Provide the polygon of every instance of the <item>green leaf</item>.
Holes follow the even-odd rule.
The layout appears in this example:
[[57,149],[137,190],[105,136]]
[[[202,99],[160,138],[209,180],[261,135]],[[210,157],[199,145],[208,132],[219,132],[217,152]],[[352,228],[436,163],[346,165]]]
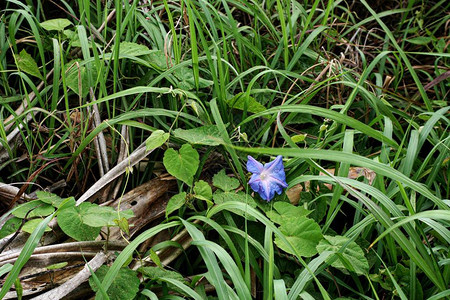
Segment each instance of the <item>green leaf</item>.
[[202,180],[201,180],[197,182],[196,181],[194,188],[195,197],[201,200],[209,201],[212,200],[212,190],[209,184],[206,182]]
[[297,143],[304,142],[307,136],[307,134],[301,134],[299,135],[295,135],[291,137],[291,140],[295,143]]
[[[42,219],[41,219],[37,218],[39,219],[34,219],[27,221],[24,225],[21,230],[24,232],[30,233],[31,234],[38,226],[42,221]],[[45,229],[45,232],[47,232],[51,231],[51,229],[48,225]]]
[[179,273],[174,271],[167,270],[159,267],[139,267],[138,271],[150,279],[154,280],[158,280],[160,278],[169,278],[181,281],[185,281],[183,276]]
[[[186,282],[186,281],[183,276],[179,273],[175,271],[166,270],[166,269],[158,267],[140,267],[137,271],[141,273],[146,277],[150,279],[155,281],[160,284],[164,281],[158,279],[165,278],[174,279],[182,282]],[[168,286],[170,290],[176,291],[184,295],[183,291],[174,285],[168,282]]]
[[119,218],[121,219],[115,219],[114,221],[116,225],[118,225],[119,228],[128,235],[130,234],[129,231],[129,224],[127,218],[123,217]]
[[152,133],[147,139],[146,142],[146,150],[148,151],[159,147],[165,143],[171,134],[165,132],[161,130],[157,130],[153,132]]
[[[316,254],[317,252],[316,246],[322,238],[322,235],[320,227],[315,221],[304,216],[296,218],[289,218],[290,222],[285,221],[279,228],[281,232],[285,235],[286,239],[290,242],[300,255],[306,257],[310,257]],[[288,253],[295,255],[286,244],[277,236],[275,240],[276,245],[281,249]]]
[[[351,266],[354,270],[348,270],[354,272],[359,275],[363,275],[368,273],[369,269],[369,265],[363,251],[357,243],[353,241],[348,243],[350,239],[348,237],[340,236],[331,236],[325,235],[323,240],[321,240],[317,246],[318,253],[321,253],[327,251],[331,251],[337,254],[341,248],[345,245],[345,248],[339,258],[334,261],[331,265],[336,268],[343,270],[349,269],[344,265],[346,264]],[[342,261],[341,259],[347,260],[345,264]],[[332,257],[326,260],[329,261]]]
[[190,186],[192,186],[193,182],[193,178],[198,168],[199,164],[199,153],[188,144],[184,144],[181,148],[179,152],[171,148],[167,149],[164,154],[163,163],[169,173]]
[[38,217],[42,217],[47,216],[54,212],[55,208],[51,205],[43,202],[39,200],[32,200],[17,207],[12,213],[15,216],[19,218],[25,218],[26,215],[28,219],[29,218]]
[[60,205],[64,200],[64,199],[55,194],[49,192],[41,191],[37,191],[36,194],[37,198],[41,201],[45,203],[49,204],[56,208],[58,208]]
[[232,108],[242,110],[244,110],[246,102],[247,102],[247,111],[251,113],[257,113],[262,112],[266,110],[266,108],[252,97],[250,95],[246,101],[246,98],[242,95],[245,93],[240,93],[228,100],[227,99],[227,104]]
[[72,25],[72,22],[67,19],[57,18],[58,19],[53,19],[45,21],[39,24],[46,30],[49,31],[54,30],[58,31],[62,31],[68,26]]
[[[114,279],[111,285],[107,290],[107,294],[110,300],[129,300],[134,299],[139,290],[140,281],[138,277],[136,272],[128,268],[120,268],[118,275]],[[101,283],[103,280],[110,267],[102,265],[95,273]],[[92,277],[89,280],[89,284],[94,292],[97,292],[99,289]],[[95,299],[99,299],[98,294]]]
[[1,277],[5,274],[9,272],[10,272],[13,267],[13,265],[9,263],[6,264],[0,267],[0,277]]
[[225,174],[225,170],[223,168],[222,170],[213,176],[213,185],[218,188],[219,188],[224,191],[229,191],[234,190],[238,188],[240,184],[239,182],[240,181],[235,178],[230,177]]
[[86,210],[95,205],[88,202],[84,202],[77,206],[73,206],[65,209],[60,212],[58,216],[58,224],[64,233],[78,241],[86,241],[93,240],[100,234],[101,227],[92,227],[87,225],[83,222],[82,215]]
[[[174,75],[179,79],[179,82],[177,86],[179,89],[186,90],[191,90],[195,88],[195,81],[194,79],[193,70],[187,67],[182,67],[180,68],[179,68],[174,71]],[[211,86],[213,83],[213,81],[204,79],[203,78],[199,78],[199,88],[205,88]]]
[[36,77],[42,80],[43,80],[43,77],[40,72],[37,64],[31,55],[27,53],[25,49],[23,49],[20,53],[20,54],[16,56],[17,63],[17,67],[23,72]]
[[295,206],[289,203],[285,202],[275,202],[273,205],[276,211],[272,210],[266,212],[266,215],[274,222],[281,225],[286,224],[292,221],[290,218],[295,218],[308,215],[312,212],[308,210],[301,206]]
[[186,194],[185,192],[181,192],[181,193],[175,195],[169,200],[167,205],[166,208],[166,218],[173,212],[177,210],[183,206],[185,204],[186,200]]
[[114,208],[107,206],[99,206],[95,204],[91,204],[93,205],[88,206],[80,211],[81,218],[84,224],[92,227],[115,226],[118,224],[114,220],[119,220],[123,217],[130,218],[134,215],[132,210],[121,211],[119,216],[118,212]]
[[156,252],[152,249],[150,249],[150,253],[149,255],[151,259],[158,267],[162,269],[163,267],[161,263],[160,259]]
[[420,37],[415,37],[410,39],[406,39],[406,41],[412,44],[420,45],[424,45],[429,43],[433,40],[432,39],[431,37],[427,37],[419,36]]
[[60,269],[68,265],[68,262],[62,262],[60,263],[53,264],[51,265],[46,267],[47,270],[51,270]]
[[[237,193],[233,191],[227,191],[225,192],[218,190],[213,194],[214,203],[217,205],[227,202],[232,201],[238,201],[243,203],[247,203],[250,207],[256,208],[257,204],[253,198],[249,195],[242,192]],[[238,215],[244,216],[246,214],[239,210],[235,210],[231,209],[232,212]],[[252,216],[248,215],[246,216],[247,220],[253,221],[255,220]]]
[[168,69],[167,65],[167,61],[168,59],[162,50],[151,50],[150,54],[144,56],[143,59],[146,61],[156,69],[159,70],[166,70]]
[[132,42],[121,42],[120,44],[119,57],[121,58],[124,56],[130,56],[139,57],[137,56],[147,55],[151,53],[151,51],[147,46],[140,44],[139,44]]
[[22,222],[22,219],[15,217],[12,218],[6,221],[0,230],[0,239],[2,239],[7,236],[11,234],[16,232],[19,229]]
[[209,125],[205,126],[199,127],[192,129],[185,130],[179,128],[174,130],[173,133],[175,137],[183,139],[191,144],[195,144],[213,146],[217,146],[223,144],[223,140],[221,137],[220,131],[216,125]]
[[90,89],[88,78],[88,72],[91,72],[92,78],[96,79],[98,74],[97,68],[92,68],[88,70],[82,63],[80,60],[75,60],[65,65],[66,73],[66,83],[68,87],[78,95],[80,95],[80,91],[79,80],[81,77],[81,96],[86,97],[89,93],[89,87]]

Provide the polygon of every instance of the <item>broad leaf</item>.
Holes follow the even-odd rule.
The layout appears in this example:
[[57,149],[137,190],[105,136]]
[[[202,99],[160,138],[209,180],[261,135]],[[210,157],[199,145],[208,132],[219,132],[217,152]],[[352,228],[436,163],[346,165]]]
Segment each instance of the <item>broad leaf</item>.
[[166,56],[162,50],[151,50],[151,53],[142,57],[145,60],[152,65],[155,69],[160,70],[166,70],[168,69],[167,64],[169,60],[170,63],[170,58],[166,57]]
[[37,191],[36,194],[39,200],[43,202],[51,205],[57,208],[61,205],[60,204],[64,201],[64,199],[55,194],[49,192],[41,191]]
[[213,176],[213,185],[218,188],[224,191],[229,191],[234,190],[238,188],[240,184],[238,180],[235,178],[230,177],[225,174],[225,170],[223,168],[222,170]]
[[101,227],[93,227],[86,225],[83,221],[82,215],[86,210],[95,205],[88,202],[84,202],[77,206],[72,206],[61,211],[58,216],[58,224],[64,233],[78,241],[86,241],[93,240],[100,234]]
[[[25,223],[21,230],[24,232],[26,232],[31,234],[37,227],[42,221],[43,220],[39,218],[37,219],[33,219]],[[47,232],[51,231],[51,229],[48,225],[47,227],[46,225],[45,232]]]
[[275,202],[273,205],[276,211],[272,210],[266,212],[267,216],[274,222],[281,225],[286,222],[290,222],[292,217],[297,217],[306,216],[312,212],[302,207],[298,207],[286,202]]
[[[136,272],[128,268],[123,267],[125,268],[121,268],[118,274],[113,281],[111,285],[107,290],[107,294],[110,300],[129,300],[134,299],[139,290],[140,281],[138,277]],[[95,273],[100,282],[102,282],[110,267],[102,265]],[[89,283],[93,291],[96,292],[99,290],[92,276],[89,280]],[[97,294],[96,299],[100,298]]]
[[166,218],[173,212],[177,210],[183,206],[185,204],[186,200],[186,194],[185,192],[181,192],[181,193],[174,195],[169,201],[166,207]]
[[[188,68],[189,67],[182,67],[174,71],[174,75],[179,79],[179,82],[177,86],[179,89],[186,90],[191,90],[195,88],[195,82],[193,72],[193,70]],[[212,85],[214,81],[203,79],[204,78],[199,78],[199,88],[204,88]]]
[[[158,279],[163,278],[167,278],[177,280],[182,282],[186,282],[186,281],[183,276],[179,273],[174,271],[167,270],[159,267],[142,267],[137,270],[137,271],[141,273],[146,277],[159,283],[160,283],[164,282]],[[176,291],[182,294],[184,292],[173,284],[169,283],[168,282],[168,286],[170,290]]]
[[128,56],[132,56],[136,57],[138,56],[147,55],[151,53],[151,51],[147,46],[140,44],[139,44],[132,42],[121,42],[120,45],[119,56],[121,57],[125,55]]
[[[300,255],[306,257],[310,257],[316,254],[317,252],[316,246],[322,238],[322,235],[320,227],[315,221],[304,216],[296,218],[296,217],[289,218],[290,222],[286,221],[279,227],[280,231],[284,234],[287,240],[291,243],[298,253]],[[290,248],[283,241],[276,237],[275,242],[278,247],[288,253],[295,255]]]
[[157,130],[153,132],[152,133],[148,139],[147,137],[146,144],[146,150],[148,151],[159,147],[165,143],[169,137],[170,134],[165,132],[161,130]]
[[266,110],[266,108],[252,97],[250,96],[246,99],[243,95],[243,93],[239,93],[239,94],[228,100],[227,99],[227,104],[232,108],[236,109],[243,110],[246,108],[248,112],[253,113],[258,113]]
[[431,37],[419,36],[420,37],[415,37],[410,39],[406,39],[407,42],[418,45],[425,45],[431,42],[432,40],[432,38]]
[[179,151],[179,152],[171,148],[167,149],[164,154],[163,163],[169,173],[174,176],[178,179],[186,183],[191,187],[193,183],[193,178],[198,168],[199,164],[199,153],[188,144],[184,144]]
[[[228,191],[224,192],[224,191],[217,190],[213,195],[213,199],[215,204],[218,205],[226,202],[233,201],[237,201],[242,202],[247,204],[251,207],[256,208],[257,204],[253,198],[249,195],[242,192],[237,193],[233,191]],[[231,209],[229,210],[238,215],[244,216],[246,214],[241,211],[242,210],[235,209],[237,210]],[[256,219],[248,214],[246,217],[248,221],[253,221]]]
[[183,276],[179,273],[174,271],[167,270],[159,267],[140,267],[137,271],[143,274],[147,277],[153,280],[157,280],[160,278],[169,278],[181,281],[185,281]]
[[57,18],[58,19],[53,19],[45,21],[41,23],[40,22],[41,27],[42,27],[48,31],[54,30],[58,31],[62,31],[67,27],[73,24],[72,23],[72,22],[67,19]]
[[12,218],[6,221],[0,230],[0,239],[1,239],[11,234],[16,232],[20,227],[22,223],[22,219],[15,217]]
[[36,77],[42,80],[43,80],[43,77],[40,72],[37,64],[31,55],[27,53],[25,49],[23,49],[20,53],[20,54],[16,56],[17,64],[19,70],[28,74]]
[[108,206],[100,206],[93,204],[80,211],[81,218],[84,224],[92,227],[115,226],[118,224],[114,220],[120,220],[122,217],[129,218],[133,217],[133,213],[132,210],[121,211],[120,214],[113,208]]
[[69,63],[65,65],[66,71],[66,82],[67,86],[77,94],[80,95],[80,77],[81,79],[81,93],[82,97],[86,97],[89,93],[89,87],[88,72],[90,72],[93,80],[97,78],[98,71],[95,67],[88,70],[85,66],[81,64],[81,61],[76,60]]
[[201,180],[197,182],[196,181],[194,188],[195,197],[202,200],[208,201],[212,200],[212,190],[210,185],[206,182],[202,180]]
[[[317,246],[317,249],[319,253],[326,251],[332,251],[338,253],[341,248],[346,245],[346,246],[339,258],[334,261],[331,265],[332,266],[339,269],[352,271],[360,275],[367,274],[369,270],[369,265],[363,251],[357,243],[353,241],[348,243],[350,239],[348,237],[340,236],[331,236],[325,235],[323,240],[321,240]],[[347,268],[346,264],[351,266],[352,269]],[[345,264],[341,261],[345,259]],[[331,257],[326,261],[328,261],[333,257]]]
[[175,129],[173,132],[174,136],[182,139],[192,144],[206,145],[211,146],[217,146],[223,144],[223,139],[220,137],[221,135],[216,125],[209,125],[191,129],[187,130],[181,129]]
[[39,200],[32,200],[17,207],[17,209],[12,212],[13,215],[19,218],[25,218],[42,217],[47,216],[54,212],[55,208],[51,205]]

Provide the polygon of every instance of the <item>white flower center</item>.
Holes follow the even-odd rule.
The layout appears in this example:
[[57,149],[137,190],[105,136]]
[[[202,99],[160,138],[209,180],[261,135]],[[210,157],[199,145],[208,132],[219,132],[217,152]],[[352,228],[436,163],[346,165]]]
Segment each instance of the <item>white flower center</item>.
[[264,180],[268,178],[269,176],[269,174],[265,174],[267,173],[263,171],[262,173],[261,171],[260,178],[262,180]]

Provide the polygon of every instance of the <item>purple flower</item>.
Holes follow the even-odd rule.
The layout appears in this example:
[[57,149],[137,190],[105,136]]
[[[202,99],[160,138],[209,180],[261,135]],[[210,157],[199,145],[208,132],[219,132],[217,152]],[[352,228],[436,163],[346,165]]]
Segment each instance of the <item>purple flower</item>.
[[262,199],[269,201],[274,197],[275,193],[280,194],[282,193],[283,188],[285,188],[289,185],[286,182],[285,173],[281,155],[277,156],[276,159],[268,163],[263,166],[260,162],[256,161],[253,157],[249,155],[247,163],[247,170],[253,174],[250,179],[249,182],[250,187],[261,196]]

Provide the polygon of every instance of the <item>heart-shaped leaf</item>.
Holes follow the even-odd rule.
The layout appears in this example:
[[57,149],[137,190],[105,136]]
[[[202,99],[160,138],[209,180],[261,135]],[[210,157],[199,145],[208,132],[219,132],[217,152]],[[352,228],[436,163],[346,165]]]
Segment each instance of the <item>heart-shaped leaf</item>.
[[57,19],[53,19],[45,21],[39,24],[48,31],[54,30],[58,31],[62,31],[68,26],[72,25],[72,22],[67,19],[59,18],[55,18]]
[[[320,227],[315,221],[306,217],[302,216],[303,217],[293,217],[289,218],[289,221],[285,220],[279,229],[284,234],[286,238],[292,245],[300,255],[306,257],[310,257],[316,254],[317,252],[316,246],[322,238],[322,235]],[[277,236],[275,240],[276,245],[286,252],[295,255],[294,251],[293,251]]]
[[167,149],[164,154],[163,163],[169,173],[190,186],[192,186],[194,176],[198,168],[199,164],[199,153],[188,144],[184,144],[181,148],[179,152],[171,148]]
[[325,235],[323,240],[321,240],[317,247],[318,252],[321,253],[325,251],[332,251],[338,253],[341,248],[345,246],[345,248],[338,259],[334,261],[331,265],[332,266],[339,269],[352,271],[359,275],[367,274],[369,270],[369,265],[367,260],[362,249],[357,243],[353,241],[349,243],[350,238],[342,236],[329,236]]
[[94,240],[98,235],[100,233],[101,227],[92,227],[85,224],[83,220],[82,216],[86,210],[95,205],[88,202],[84,202],[77,206],[72,206],[65,209],[60,212],[58,216],[58,224],[65,234],[79,241],[85,241]]

